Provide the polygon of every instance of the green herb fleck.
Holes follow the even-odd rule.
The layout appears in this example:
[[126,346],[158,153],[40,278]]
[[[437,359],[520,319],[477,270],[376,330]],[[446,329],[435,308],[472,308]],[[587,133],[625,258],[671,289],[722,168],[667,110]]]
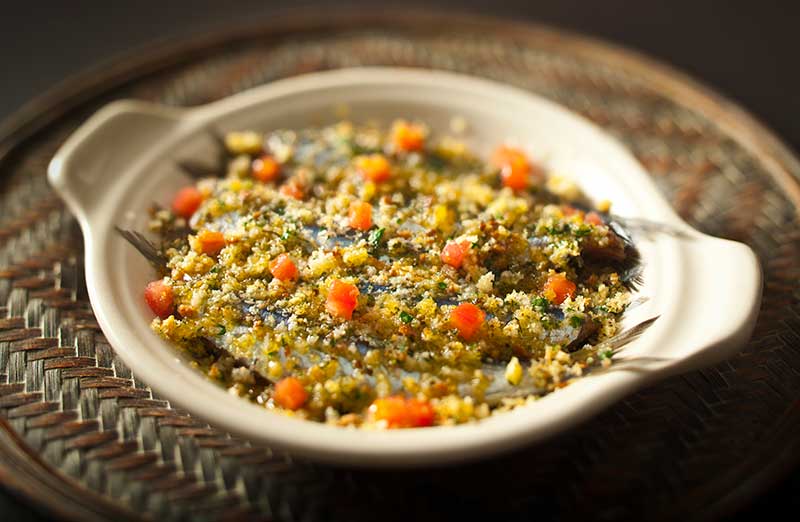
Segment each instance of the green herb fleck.
[[434,152],[427,155],[427,163],[430,169],[436,172],[441,172],[445,168],[447,164],[447,160],[437,153]]
[[225,326],[221,324],[217,324],[216,326],[218,327],[219,331],[218,330],[218,335],[224,335],[226,332],[227,331]]
[[579,327],[583,324],[584,320],[582,317],[576,316],[572,316],[568,319],[570,324],[573,328],[577,328]]
[[606,349],[599,352],[599,357],[602,359],[609,359],[613,356],[613,351],[610,349]]
[[379,149],[371,147],[366,147],[358,143],[353,139],[344,139],[344,144],[349,147],[352,155],[364,155],[379,152]]
[[532,304],[533,307],[541,312],[546,311],[549,307],[550,304],[547,298],[539,296],[533,299]]
[[385,228],[380,228],[373,230],[369,233],[368,237],[368,241],[369,245],[373,248],[377,248],[385,232]]
[[413,316],[407,312],[405,311],[401,311],[400,315],[400,319],[403,323],[408,324],[413,320]]
[[445,282],[439,282],[437,285],[440,290],[445,290],[447,287],[447,283]]
[[574,235],[577,237],[583,237],[587,236],[591,233],[592,229],[590,226],[583,225],[574,230]]
[[545,226],[544,229],[547,234],[551,236],[562,235],[570,232],[570,228],[568,224],[564,223],[562,224],[557,224],[553,226]]
[[280,236],[281,241],[286,241],[290,239],[293,235],[293,231],[289,229],[287,229],[283,231],[283,232]]

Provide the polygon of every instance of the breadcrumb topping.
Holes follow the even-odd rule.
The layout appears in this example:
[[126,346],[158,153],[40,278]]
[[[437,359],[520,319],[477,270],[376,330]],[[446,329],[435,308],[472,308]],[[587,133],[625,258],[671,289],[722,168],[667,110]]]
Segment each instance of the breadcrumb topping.
[[[226,173],[196,183],[204,201],[187,222],[167,210],[154,210],[150,228],[161,236],[167,263],[163,274],[172,291],[174,314],[152,322],[153,329],[188,353],[198,367],[236,393],[276,411],[329,424],[374,429],[470,422],[522,405],[581,376],[589,363],[611,360],[596,350],[597,343],[614,335],[629,300],[617,264],[624,252],[622,242],[604,220],[588,219],[589,203],[576,184],[506,146],[503,157],[513,157],[513,179],[504,165],[481,160],[459,139],[468,123],[455,117],[451,123],[453,136],[436,136],[424,123],[399,121],[384,127],[343,122],[319,129],[229,132],[224,141],[230,155]],[[254,177],[255,160],[273,162],[268,182]],[[493,401],[493,391],[531,390]],[[611,203],[604,201],[598,211],[608,211]],[[292,397],[280,396],[280,389],[291,390]],[[375,401],[400,395],[405,400]],[[356,224],[353,204],[360,203]]]

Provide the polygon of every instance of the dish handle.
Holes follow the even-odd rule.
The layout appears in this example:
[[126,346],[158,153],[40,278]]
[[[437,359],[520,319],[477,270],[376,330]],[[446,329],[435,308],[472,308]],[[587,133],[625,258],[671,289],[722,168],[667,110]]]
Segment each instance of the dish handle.
[[676,318],[678,327],[674,328],[671,340],[687,351],[678,359],[682,361],[673,370],[686,370],[709,366],[730,357],[744,345],[752,333],[759,312],[762,292],[762,271],[756,254],[747,245],[737,242],[699,234],[696,239],[683,242],[687,255],[685,268],[684,293],[685,299]]
[[[121,100],[109,104],[90,117],[61,147],[51,161],[48,168],[48,180],[64,199],[72,213],[81,218],[89,217],[99,205],[102,196],[117,178],[116,173],[126,170],[132,163],[140,160],[143,153],[151,148],[171,132],[180,121],[184,110],[133,100]],[[125,143],[125,147],[120,147],[119,143]]]

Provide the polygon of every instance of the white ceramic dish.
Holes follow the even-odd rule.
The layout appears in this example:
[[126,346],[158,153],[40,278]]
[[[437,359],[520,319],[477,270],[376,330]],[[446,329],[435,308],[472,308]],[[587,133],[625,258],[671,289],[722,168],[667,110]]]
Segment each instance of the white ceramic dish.
[[[761,291],[761,273],[755,256],[746,245],[702,235],[681,221],[662,198],[642,168],[622,146],[588,122],[553,103],[516,89],[483,80],[446,73],[407,69],[369,68],[320,73],[283,80],[201,107],[184,110],[131,101],[114,102],[90,118],[62,147],[50,164],[49,179],[79,220],[85,240],[87,286],[97,319],[109,342],[135,373],[167,399],[220,428],[302,457],[359,466],[385,465],[414,466],[474,459],[537,441],[578,423],[629,393],[665,375],[714,363],[734,353],[749,337],[757,315]],[[114,225],[145,232],[148,206],[155,200],[164,203],[187,181],[174,166],[174,160],[210,155],[208,126],[222,130],[300,127],[340,120],[342,106],[348,106],[350,119],[420,118],[436,129],[446,129],[452,116],[462,116],[469,122],[468,141],[481,153],[504,140],[513,140],[556,170],[572,175],[593,198],[613,200],[615,214],[660,222],[685,232],[685,237],[662,235],[637,242],[645,264],[644,285],[639,292],[650,300],[625,315],[628,326],[657,314],[661,317],[640,339],[626,347],[623,361],[609,371],[597,372],[526,407],[461,426],[374,432],[337,428],[275,414],[233,396],[207,380],[150,330],[151,313],[143,302],[142,289],[153,276],[152,267],[114,232]]]

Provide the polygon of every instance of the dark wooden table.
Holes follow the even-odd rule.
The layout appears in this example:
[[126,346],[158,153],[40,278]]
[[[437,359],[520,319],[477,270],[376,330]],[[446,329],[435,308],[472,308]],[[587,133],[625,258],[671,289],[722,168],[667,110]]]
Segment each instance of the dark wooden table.
[[[607,0],[603,2],[568,0],[553,2],[516,0],[503,3],[503,8],[490,8],[487,1],[439,1],[435,4],[459,6],[468,10],[540,21],[599,37],[639,50],[678,67],[743,105],[778,133],[794,150],[800,150],[800,95],[800,73],[796,66],[796,28],[800,18],[800,4],[793,2],[754,3],[693,0],[643,1]],[[4,7],[0,19],[0,57],[4,81],[0,83],[0,119],[5,118],[26,102],[58,83],[61,79],[120,52],[160,39],[186,36],[227,23],[242,22],[260,16],[269,24],[269,12],[285,7],[311,6],[314,2],[240,0],[235,3],[206,0],[137,1],[124,4],[86,0],[40,5],[25,3]],[[800,507],[800,468],[776,484],[735,518],[746,520],[769,513],[794,512]],[[47,515],[5,492],[0,492],[0,520],[47,520]],[[408,9],[426,9],[420,3]]]

